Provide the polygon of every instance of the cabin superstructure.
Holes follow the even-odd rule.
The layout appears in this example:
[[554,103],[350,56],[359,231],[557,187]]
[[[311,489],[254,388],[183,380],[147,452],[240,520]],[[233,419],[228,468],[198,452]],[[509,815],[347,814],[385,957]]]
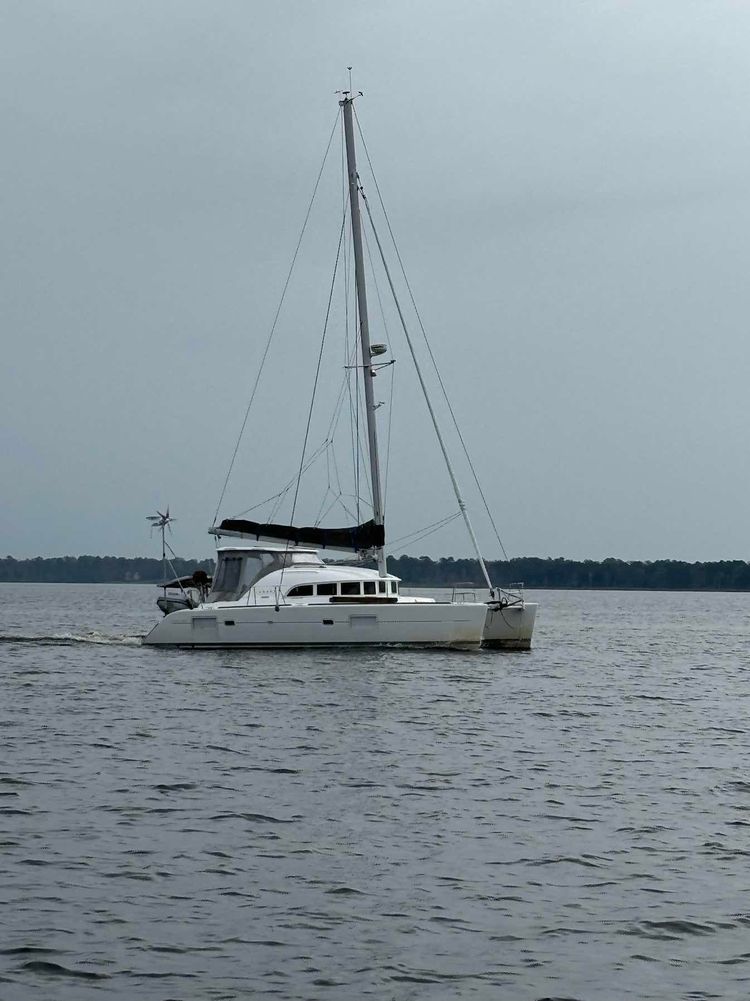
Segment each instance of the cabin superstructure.
[[251,545],[243,546],[220,546],[217,551],[217,565],[212,589],[206,601],[219,605],[241,603],[252,605],[315,603],[391,603],[399,600],[399,578],[389,574],[383,575],[373,569],[325,563],[314,549],[297,548],[289,550]]

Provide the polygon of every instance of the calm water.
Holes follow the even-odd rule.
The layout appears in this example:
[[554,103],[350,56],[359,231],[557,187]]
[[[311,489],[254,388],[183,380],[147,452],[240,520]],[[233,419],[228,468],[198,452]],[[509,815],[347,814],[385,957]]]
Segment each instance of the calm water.
[[750,746],[748,719],[750,595],[542,592],[535,649],[529,653],[305,652],[168,652],[140,648],[135,638],[155,620],[152,589],[136,586],[0,585],[0,898],[0,998],[4,1001],[107,999],[423,999],[746,999],[750,994]]

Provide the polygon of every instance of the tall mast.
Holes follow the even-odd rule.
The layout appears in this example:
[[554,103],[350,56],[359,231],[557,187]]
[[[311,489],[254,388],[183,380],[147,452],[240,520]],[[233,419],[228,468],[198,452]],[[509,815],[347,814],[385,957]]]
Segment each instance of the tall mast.
[[[370,343],[359,198],[358,178],[355,152],[352,105],[354,99],[349,91],[339,103],[343,110],[345,139],[349,185],[349,197],[355,265],[355,278],[357,295],[364,390],[371,477],[374,523],[379,526],[384,525],[384,517],[378,449],[373,383],[374,374]],[[377,560],[379,573],[383,576],[387,573],[384,547],[377,548]]]

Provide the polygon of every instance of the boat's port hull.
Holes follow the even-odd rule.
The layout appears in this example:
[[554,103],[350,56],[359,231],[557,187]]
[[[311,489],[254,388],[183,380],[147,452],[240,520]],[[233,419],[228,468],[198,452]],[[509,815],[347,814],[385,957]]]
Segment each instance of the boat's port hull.
[[524,602],[503,607],[489,606],[483,634],[483,647],[491,649],[502,649],[517,650],[530,649],[537,608],[537,604]]
[[147,645],[193,648],[364,646],[399,645],[469,648],[481,646],[488,606],[479,603],[451,604],[401,602],[387,605],[342,604],[213,606],[209,605],[193,610],[176,611],[168,615],[152,629],[142,642]]

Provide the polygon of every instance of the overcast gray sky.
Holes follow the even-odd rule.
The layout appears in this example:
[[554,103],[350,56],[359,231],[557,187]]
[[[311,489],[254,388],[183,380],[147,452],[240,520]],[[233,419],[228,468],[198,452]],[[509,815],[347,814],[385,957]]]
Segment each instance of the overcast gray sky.
[[[206,536],[311,189],[350,63],[363,98],[357,109],[420,308],[507,548],[512,555],[698,559],[747,558],[748,439],[750,182],[750,4],[736,0],[241,0],[3,0],[0,10],[0,133],[2,137],[2,340],[0,552],[14,555],[155,554],[145,517],[168,502],[178,518],[173,544],[182,555],[209,555],[213,546]],[[269,362],[269,383],[251,420],[223,515],[249,507],[294,473],[339,225],[334,216],[304,253]],[[456,510],[402,348],[393,347],[397,371],[387,528],[394,539]],[[457,523],[408,550],[416,554],[469,554],[468,541]],[[298,519],[314,517],[320,494],[300,504]]]

